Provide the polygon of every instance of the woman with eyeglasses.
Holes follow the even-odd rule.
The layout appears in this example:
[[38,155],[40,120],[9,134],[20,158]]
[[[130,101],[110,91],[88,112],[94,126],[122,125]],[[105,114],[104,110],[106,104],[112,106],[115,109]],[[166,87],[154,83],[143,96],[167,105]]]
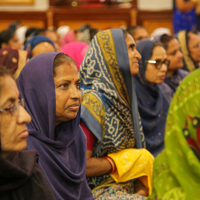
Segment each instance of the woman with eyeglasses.
[[30,116],[23,107],[24,106],[23,99],[19,100],[19,92],[15,80],[11,76],[9,72],[4,68],[0,66],[0,199],[5,200],[34,200],[39,199],[54,200],[55,198],[47,181],[40,168],[38,164],[38,156],[36,151],[24,150],[27,145],[26,139],[29,134],[25,124],[30,122],[31,118]]
[[180,44],[181,50],[181,51],[183,54],[183,60],[184,64],[183,69],[188,71],[191,72],[200,67],[200,37],[197,32],[191,31],[181,31],[177,34],[177,38]]
[[135,45],[138,51],[142,57],[139,62],[140,67],[139,68],[139,73],[135,77],[136,90],[138,102],[139,113],[140,113],[143,129],[145,136],[146,146],[149,151],[155,156],[160,153],[164,147],[164,130],[167,112],[168,111],[169,103],[167,99],[163,93],[157,85],[164,81],[169,64],[169,60],[167,58],[166,51],[161,43],[150,40],[143,40],[145,41],[140,41]]
[[176,38],[173,37],[166,34],[165,34],[161,36],[160,40],[163,45],[164,45],[167,55],[168,60],[169,58],[170,64],[167,71],[165,79],[163,83],[159,85],[161,89],[164,93],[170,102],[171,102],[173,95],[175,92],[180,83],[183,79],[184,77],[188,75],[189,72],[182,69],[183,67],[183,55],[180,50],[180,45]]

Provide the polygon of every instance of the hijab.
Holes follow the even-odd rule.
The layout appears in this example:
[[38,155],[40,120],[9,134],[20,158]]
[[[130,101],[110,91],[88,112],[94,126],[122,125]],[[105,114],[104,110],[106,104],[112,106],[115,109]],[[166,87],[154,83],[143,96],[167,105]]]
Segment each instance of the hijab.
[[23,50],[18,50],[10,48],[2,48],[4,49],[0,49],[0,65],[1,65],[7,68],[13,75],[15,79],[18,77],[22,69],[26,63],[27,62],[28,52]]
[[24,98],[26,111],[32,116],[32,121],[27,125],[29,134],[27,141],[27,148],[31,150],[35,148],[38,152],[40,157],[39,162],[40,166],[49,182],[57,199],[62,200],[68,199],[79,200],[77,199],[88,200],[93,199],[92,194],[87,184],[85,175],[86,171],[86,139],[84,134],[79,125],[80,117],[80,109],[76,118],[70,121],[62,123],[55,127],[55,116],[56,106],[55,89],[53,71],[53,62],[57,54],[54,52],[52,53],[46,53],[38,55],[29,60],[29,61],[23,69],[17,81],[21,97]]
[[139,68],[139,73],[135,77],[136,90],[138,102],[138,107],[141,118],[143,128],[145,136],[146,144],[147,149],[155,156],[164,148],[164,130],[166,118],[167,113],[169,105],[168,100],[159,88],[157,84],[153,85],[149,84],[145,77],[145,73],[147,66],[147,62],[150,58],[152,53],[152,49],[155,42],[154,40],[144,40],[136,43],[136,47],[138,51],[142,57],[139,63],[140,67]]
[[25,43],[24,49],[28,51],[29,53],[29,60],[32,56],[32,51],[36,45],[37,45],[43,42],[47,42],[53,45],[53,46],[56,52],[56,50],[55,46],[53,42],[53,41],[45,36],[41,35],[36,35],[38,36],[34,36],[29,40]]
[[[102,157],[106,156],[110,153],[112,153],[129,148],[144,148],[144,137],[138,112],[134,81],[130,73],[130,69],[127,48],[122,29],[111,29],[109,30],[101,31],[94,37],[81,65],[80,71],[81,83],[80,87],[84,89],[82,99],[81,114],[81,118],[87,127],[95,136],[97,140],[93,150],[93,157]],[[109,178],[109,174],[96,177],[88,177],[87,179],[91,188],[95,188],[104,181]]]
[[198,68],[199,68],[199,67],[195,65],[195,63],[190,54],[188,46],[188,36],[187,38],[188,31],[181,31],[177,34],[177,38],[180,44],[181,50],[181,51],[183,54],[183,59],[184,65],[182,69],[186,70],[190,72]]
[[200,97],[200,90],[199,86],[200,78],[200,69],[198,69],[186,76],[179,86],[172,100],[167,118],[165,140],[165,148],[161,154],[155,159],[153,173],[153,194],[147,199],[151,200],[156,199],[163,199],[197,200],[199,199],[200,189],[200,141],[200,105],[199,101]]
[[89,45],[83,42],[77,41],[76,42],[72,42],[67,44],[62,48],[61,52],[62,52],[70,56],[76,63],[79,69],[80,67],[80,66],[87,51],[89,47]]

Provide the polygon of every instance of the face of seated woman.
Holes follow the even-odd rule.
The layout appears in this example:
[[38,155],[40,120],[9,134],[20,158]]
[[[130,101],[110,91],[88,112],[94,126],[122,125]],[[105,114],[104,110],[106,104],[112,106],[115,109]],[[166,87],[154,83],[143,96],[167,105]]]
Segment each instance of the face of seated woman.
[[133,37],[129,34],[127,34],[125,38],[125,41],[127,46],[129,61],[130,71],[132,76],[138,73],[139,69],[139,67],[138,60],[141,59],[141,55],[139,53],[136,49],[135,41],[134,41]]
[[[11,113],[10,109],[3,112],[0,112],[0,130],[1,142],[2,154],[5,158],[10,152],[16,151],[20,151],[26,148],[27,143],[26,142],[26,138],[28,135],[27,129],[25,125],[25,124],[30,122],[31,121],[31,117],[30,116],[23,107],[19,105],[19,107],[15,107],[17,111]],[[18,104],[19,92],[17,88],[17,86],[15,82],[9,75],[4,75],[6,76],[1,77],[0,94],[1,98],[0,99],[0,109],[4,109],[14,105],[17,106]]]
[[[155,64],[151,63],[148,63],[147,66],[145,73],[145,77],[146,79],[151,85],[158,84],[162,83],[164,81],[167,70],[167,66],[164,64],[161,65],[160,69],[156,68]],[[164,48],[160,46],[155,46],[157,47],[154,47],[151,58],[148,60],[159,61],[163,61],[168,58],[167,57],[166,52]]]
[[55,86],[56,100],[56,107],[55,126],[56,126],[61,123],[64,122],[74,119],[77,115],[81,102],[81,94],[79,88],[80,83],[80,79],[77,66],[74,63],[70,62],[64,62],[64,63],[60,65],[55,68],[54,79]]

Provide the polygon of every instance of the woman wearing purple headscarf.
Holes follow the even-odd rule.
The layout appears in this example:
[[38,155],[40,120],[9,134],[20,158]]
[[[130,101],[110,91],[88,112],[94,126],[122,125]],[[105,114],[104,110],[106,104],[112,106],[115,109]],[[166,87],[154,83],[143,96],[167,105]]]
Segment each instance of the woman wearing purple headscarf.
[[86,173],[86,139],[84,134],[79,125],[80,117],[80,102],[81,96],[79,88],[80,80],[77,67],[74,61],[68,56],[62,53],[45,53],[34,57],[25,65],[18,79],[18,84],[21,96],[25,101],[25,106],[32,118],[32,121],[27,125],[29,133],[30,134],[27,139],[27,145],[28,149],[36,149],[40,155],[39,163],[51,186],[55,195],[58,200],[92,200],[93,198],[92,194],[87,184],[85,175]]

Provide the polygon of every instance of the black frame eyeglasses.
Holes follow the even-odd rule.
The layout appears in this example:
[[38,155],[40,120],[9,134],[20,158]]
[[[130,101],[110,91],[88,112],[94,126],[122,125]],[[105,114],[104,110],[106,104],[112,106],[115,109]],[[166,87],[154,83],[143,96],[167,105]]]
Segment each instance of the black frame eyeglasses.
[[19,105],[21,105],[24,109],[24,99],[20,99],[22,100],[19,100],[11,105],[11,106],[8,107],[3,109],[0,109],[0,113],[2,113],[6,111],[10,111],[11,115],[13,116],[17,116],[19,113]]
[[167,66],[167,68],[168,68],[170,64],[170,60],[166,59],[164,61],[158,60],[148,60],[147,62],[151,64],[154,64],[157,69],[160,69],[161,68],[163,64]]

